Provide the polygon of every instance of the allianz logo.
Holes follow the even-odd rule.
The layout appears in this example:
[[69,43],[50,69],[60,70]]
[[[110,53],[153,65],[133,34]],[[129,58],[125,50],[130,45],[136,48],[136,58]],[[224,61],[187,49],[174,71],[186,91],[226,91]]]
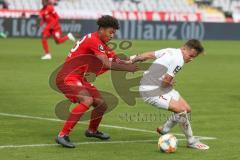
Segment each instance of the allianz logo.
[[182,24],[181,29],[181,38],[184,39],[198,39],[202,40],[204,38],[205,34],[205,28],[203,23],[186,22]]

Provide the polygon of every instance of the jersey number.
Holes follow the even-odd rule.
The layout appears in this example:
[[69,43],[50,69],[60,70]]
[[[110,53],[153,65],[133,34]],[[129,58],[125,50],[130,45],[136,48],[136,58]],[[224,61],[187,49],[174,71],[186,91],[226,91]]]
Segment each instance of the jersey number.
[[71,54],[77,50],[81,44],[82,42],[83,44],[83,42],[86,38],[88,36],[84,36],[81,40],[77,41],[75,47],[71,49],[71,51],[69,55],[70,58],[71,56]]
[[179,66],[177,66],[174,70],[173,74],[174,73],[175,74],[181,70],[181,67]]

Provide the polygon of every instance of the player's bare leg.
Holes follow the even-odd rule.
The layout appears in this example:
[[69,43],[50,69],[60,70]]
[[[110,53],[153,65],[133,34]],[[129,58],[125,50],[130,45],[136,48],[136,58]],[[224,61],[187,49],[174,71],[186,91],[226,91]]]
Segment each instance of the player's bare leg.
[[197,139],[193,136],[193,134],[190,122],[188,118],[188,115],[191,111],[191,109],[187,102],[181,97],[180,97],[178,101],[172,99],[170,102],[169,106],[169,110],[173,112],[173,113],[170,117],[165,123],[162,128],[159,128],[161,134],[165,134],[169,132],[172,127],[179,123],[180,126],[187,139],[188,147],[197,149],[201,149],[204,150],[209,149],[209,146],[206,145],[202,143]]

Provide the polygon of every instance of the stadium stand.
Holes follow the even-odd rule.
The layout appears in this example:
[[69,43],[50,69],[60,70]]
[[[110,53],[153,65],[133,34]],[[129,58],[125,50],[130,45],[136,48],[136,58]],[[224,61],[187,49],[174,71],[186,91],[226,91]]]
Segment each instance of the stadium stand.
[[[171,18],[165,18],[165,20],[169,20],[180,21],[184,20],[191,21],[214,21],[221,22],[225,21],[225,13],[232,15],[239,15],[240,11],[240,0],[174,0],[53,0],[56,4],[56,8],[61,18],[81,19],[82,18],[94,19],[103,14],[111,14],[118,17],[120,19],[132,19],[155,20],[163,20],[162,16],[173,17]],[[41,0],[5,0],[8,4],[8,9],[16,11],[22,10],[21,11],[27,10],[29,14],[36,14],[36,11],[41,8]],[[18,17],[18,14],[14,15]],[[0,16],[2,16],[1,11]],[[198,17],[201,15],[201,18]]]

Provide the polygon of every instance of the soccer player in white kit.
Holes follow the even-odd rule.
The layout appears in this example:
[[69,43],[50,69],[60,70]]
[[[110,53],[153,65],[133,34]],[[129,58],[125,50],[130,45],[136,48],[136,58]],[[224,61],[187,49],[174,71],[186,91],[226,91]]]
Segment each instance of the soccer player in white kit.
[[160,50],[153,52],[147,52],[140,55],[131,56],[131,62],[133,63],[150,59],[156,59],[146,72],[144,74],[141,80],[139,90],[142,97],[145,102],[154,106],[158,108],[166,109],[173,112],[166,122],[162,126],[157,128],[157,132],[162,135],[168,133],[172,127],[174,127],[178,122],[180,126],[187,139],[187,146],[191,148],[200,149],[204,150],[209,149],[209,146],[200,142],[199,139],[195,138],[192,131],[190,122],[188,116],[191,111],[189,104],[180,96],[179,92],[174,89],[173,88],[174,81],[173,80],[175,76],[180,70],[183,67],[184,63],[187,63],[191,61],[204,51],[204,48],[198,40],[193,39],[186,42],[182,47],[177,49],[173,48],[168,48]]

